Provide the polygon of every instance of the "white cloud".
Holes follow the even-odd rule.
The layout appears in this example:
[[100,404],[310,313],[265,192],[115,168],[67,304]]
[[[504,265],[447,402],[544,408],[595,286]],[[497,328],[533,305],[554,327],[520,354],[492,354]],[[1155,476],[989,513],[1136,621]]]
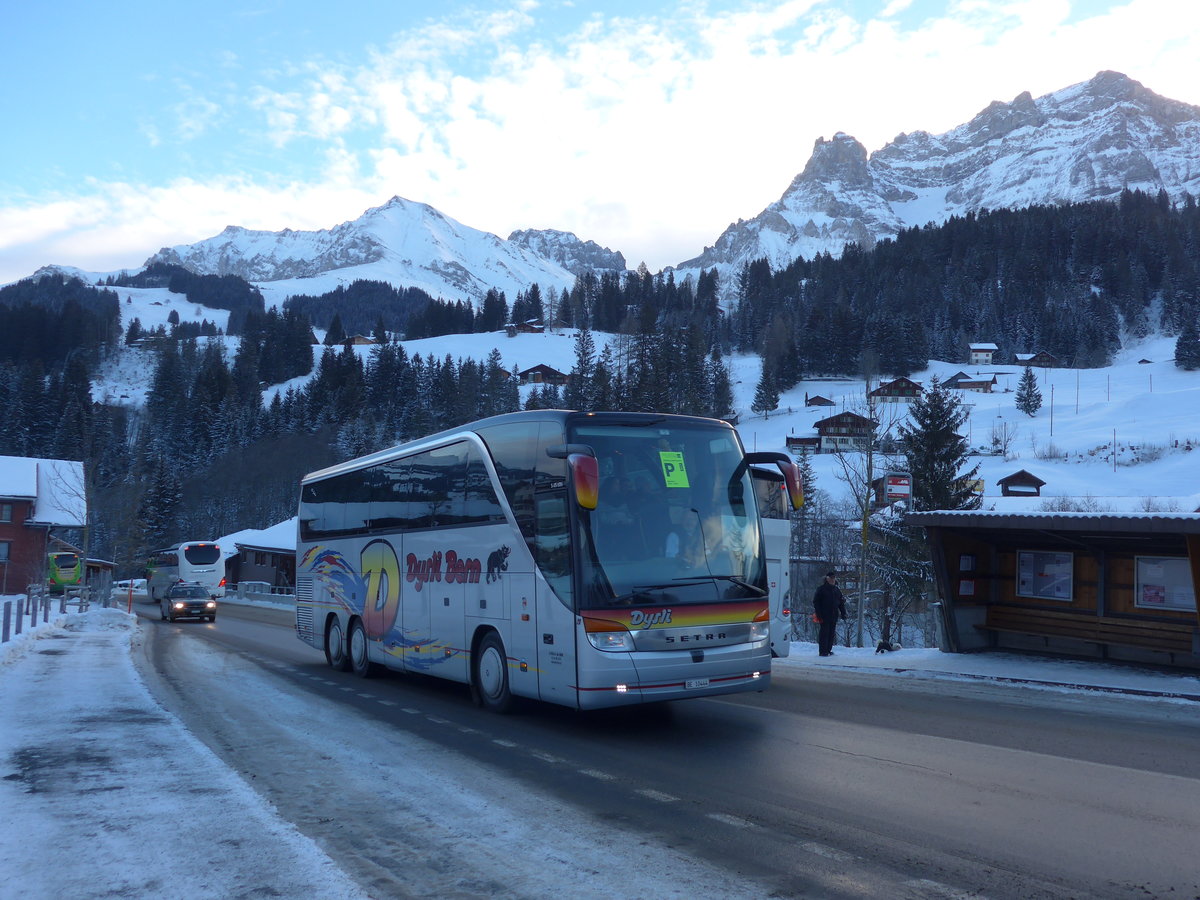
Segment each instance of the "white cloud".
[[204,183],[184,178],[155,189],[124,183],[94,184],[89,195],[44,202],[0,207],[0,284],[29,275],[40,266],[51,264],[69,265],[96,272],[136,268],[161,247],[197,241],[217,234],[229,224],[270,230],[326,228],[355,217],[380,200],[375,192],[354,186],[355,165],[347,155],[329,152],[326,182],[318,185],[288,184],[265,186],[234,178]]
[[[572,36],[538,32],[544,14],[534,2],[475,19],[462,16],[436,21],[383,42],[356,67],[296,63],[283,90],[264,87],[244,90],[279,153],[327,145],[319,184],[256,185],[234,177],[195,187],[180,179],[162,187],[129,187],[147,202],[134,203],[117,184],[93,187],[113,225],[107,238],[103,217],[52,229],[58,204],[0,210],[0,240],[7,220],[15,239],[4,241],[4,257],[25,260],[13,247],[30,233],[13,215],[30,216],[61,263],[118,243],[137,261],[162,244],[201,239],[230,223],[259,227],[329,227],[397,194],[430,204],[467,224],[505,235],[516,227],[558,227],[606,244],[656,269],[696,254],[735,219],[753,216],[779,196],[808,160],[814,140],[844,130],[875,151],[901,131],[945,131],[968,120],[993,100],[1010,100],[1025,89],[1038,96],[1087,79],[1103,68],[1122,71],[1164,96],[1200,103],[1194,65],[1200,42],[1200,4],[1158,0],[1128,0],[1094,13],[1063,0],[968,0],[944,4],[914,25],[909,0],[892,0],[873,19],[854,19],[838,5],[818,0],[748,3],[737,11],[707,14],[703,5],[683,4],[659,14],[617,20],[593,16]],[[13,263],[0,267],[0,280],[29,273],[29,264]],[[201,128],[216,111],[202,109],[193,121]],[[77,200],[82,215],[97,203]]]

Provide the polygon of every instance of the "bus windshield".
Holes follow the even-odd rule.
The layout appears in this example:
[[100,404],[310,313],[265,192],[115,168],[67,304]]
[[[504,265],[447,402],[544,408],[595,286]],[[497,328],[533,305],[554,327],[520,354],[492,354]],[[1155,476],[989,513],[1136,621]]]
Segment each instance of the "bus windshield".
[[595,510],[579,509],[578,521],[582,588],[581,607],[590,608],[676,604],[698,604],[766,597],[766,577],[760,545],[761,537],[753,490],[743,454],[732,429],[700,422],[682,423],[675,419],[667,426],[579,422],[571,429],[569,441],[591,447],[597,459],[601,481]]
[[220,550],[218,544],[206,543],[184,544],[183,549],[184,557],[189,564],[202,566],[215,564],[220,559]]

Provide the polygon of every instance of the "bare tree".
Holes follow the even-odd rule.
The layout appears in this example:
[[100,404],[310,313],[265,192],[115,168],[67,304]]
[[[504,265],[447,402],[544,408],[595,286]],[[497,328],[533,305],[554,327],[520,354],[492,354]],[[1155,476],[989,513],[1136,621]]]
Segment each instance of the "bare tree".
[[855,507],[855,517],[859,524],[859,570],[855,606],[855,646],[863,647],[864,618],[869,587],[870,557],[869,519],[873,504],[873,481],[885,470],[902,466],[896,453],[883,453],[881,447],[886,444],[895,447],[895,439],[886,439],[904,418],[904,408],[899,404],[881,403],[871,395],[871,380],[867,379],[862,400],[847,407],[848,411],[855,412],[872,422],[873,430],[859,446],[839,447],[835,454],[841,469],[840,479],[846,484]]

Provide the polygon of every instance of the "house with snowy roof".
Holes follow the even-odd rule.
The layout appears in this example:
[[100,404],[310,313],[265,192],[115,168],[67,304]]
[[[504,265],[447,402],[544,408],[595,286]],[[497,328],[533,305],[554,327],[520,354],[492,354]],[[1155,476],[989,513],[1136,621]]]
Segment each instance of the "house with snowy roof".
[[24,592],[29,585],[42,582],[45,576],[46,558],[54,529],[83,528],[87,520],[87,507],[83,463],[78,461],[2,456],[0,462],[0,593]]
[[969,354],[969,363],[972,365],[991,365],[993,360],[993,356],[999,349],[995,343],[987,342],[977,342],[968,344]]
[[1058,367],[1059,359],[1043,349],[1034,353],[1021,353],[1015,354],[1015,360],[1020,365],[1028,367],[1039,367],[1043,368]]

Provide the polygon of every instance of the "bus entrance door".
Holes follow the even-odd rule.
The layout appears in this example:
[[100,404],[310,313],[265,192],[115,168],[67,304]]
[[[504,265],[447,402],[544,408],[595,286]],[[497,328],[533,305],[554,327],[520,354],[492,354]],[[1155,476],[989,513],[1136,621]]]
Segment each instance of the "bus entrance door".
[[540,697],[537,637],[537,608],[535,590],[535,576],[531,573],[508,573],[505,578],[505,590],[511,618],[508,653],[510,662],[509,673],[511,690],[518,695],[536,698]]

